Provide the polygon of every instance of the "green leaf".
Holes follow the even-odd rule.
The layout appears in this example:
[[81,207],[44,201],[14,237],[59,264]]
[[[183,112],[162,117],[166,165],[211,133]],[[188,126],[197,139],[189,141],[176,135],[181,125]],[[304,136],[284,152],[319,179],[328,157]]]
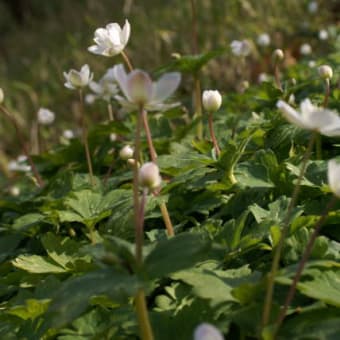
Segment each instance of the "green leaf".
[[48,258],[36,255],[21,255],[11,262],[16,267],[31,273],[64,273],[68,270],[60,266],[52,260]]
[[192,266],[196,263],[206,258],[211,246],[207,240],[203,240],[201,235],[195,234],[182,233],[168,240],[160,240],[155,247],[145,259],[145,269],[149,278],[154,279],[160,278],[172,273]]
[[6,313],[17,316],[22,319],[25,320],[29,319],[33,320],[44,313],[47,309],[48,305],[50,301],[49,299],[41,300],[32,299],[28,299],[25,301],[25,305],[19,306],[15,306],[9,309]]

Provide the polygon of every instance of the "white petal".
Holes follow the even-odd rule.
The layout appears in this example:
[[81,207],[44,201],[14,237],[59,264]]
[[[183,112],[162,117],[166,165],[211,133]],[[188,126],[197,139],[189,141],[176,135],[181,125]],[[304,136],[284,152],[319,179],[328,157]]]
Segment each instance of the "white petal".
[[103,46],[93,45],[89,47],[88,50],[90,52],[95,54],[102,55],[105,50],[105,48]]
[[338,197],[340,197],[340,165],[335,159],[331,159],[333,160],[328,161],[328,182],[330,187],[334,194],[335,195]]
[[277,103],[277,106],[280,111],[281,111],[283,115],[289,122],[294,124],[302,128],[310,129],[310,127],[306,125],[301,116],[298,112],[285,102],[281,100],[280,99]]
[[68,82],[65,82],[64,85],[66,88],[74,90],[75,88],[76,87],[72,86],[72,84]]
[[179,72],[174,72],[172,73],[167,73],[162,76],[153,86],[153,92],[152,101],[155,102],[161,102],[163,101],[173,94],[173,93],[177,88],[181,80],[181,76]]
[[130,36],[131,28],[130,24],[126,18],[124,26],[121,32],[120,33],[120,37],[122,45],[126,45],[128,41]]
[[114,66],[113,71],[115,78],[121,90],[125,96],[128,100],[132,100],[131,99],[129,96],[127,89],[127,75],[125,71],[124,66],[121,64]]
[[132,102],[139,105],[144,105],[150,102],[152,98],[153,90],[153,84],[151,79],[149,75],[145,72],[138,69],[136,69],[129,73],[127,80],[127,86],[126,88],[129,96]]
[[340,122],[339,124],[331,126],[327,126],[320,129],[320,133],[327,136],[331,137],[335,137],[340,136]]
[[340,120],[339,116],[335,113],[329,110],[320,108],[317,108],[316,110],[308,114],[304,119],[309,126],[313,129],[320,131],[323,129],[328,129],[332,127],[333,126],[337,126],[340,124]]
[[113,45],[120,46],[121,44],[121,40],[120,35],[121,29],[119,25],[115,23],[114,23],[107,25],[108,36],[111,44]]

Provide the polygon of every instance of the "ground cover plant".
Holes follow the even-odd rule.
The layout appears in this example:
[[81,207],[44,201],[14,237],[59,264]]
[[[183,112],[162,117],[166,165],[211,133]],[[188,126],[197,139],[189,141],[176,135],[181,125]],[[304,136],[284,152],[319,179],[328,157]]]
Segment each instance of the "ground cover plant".
[[[147,72],[140,60],[128,49],[134,38],[135,30],[130,17],[103,23],[88,32],[88,41],[81,48],[99,64],[108,62],[109,67],[98,72],[90,62],[82,62],[60,72],[62,99],[67,129],[57,128],[58,118],[47,99],[32,120],[21,116],[16,107],[14,87],[0,84],[0,109],[3,134],[7,127],[13,136],[4,138],[2,154],[8,153],[14,159],[2,161],[0,212],[0,339],[165,339],[338,339],[340,332],[340,232],[340,164],[339,67],[340,56],[339,31],[334,18],[322,26],[317,19],[314,26],[305,22],[309,35],[297,35],[293,41],[283,26],[260,32],[252,39],[243,33],[211,49],[200,40],[202,9],[200,1],[188,1],[191,39],[190,51],[183,50]],[[231,67],[223,64],[224,57],[231,61],[234,74],[213,84],[206,71],[210,67]],[[302,2],[296,8],[312,18],[326,10],[321,1]],[[231,7],[243,6],[256,14],[259,8],[246,1],[235,1]],[[36,98],[30,88],[16,84],[17,90],[23,89]],[[336,3],[329,2],[327,9],[336,8]],[[204,33],[213,34],[215,26]]]

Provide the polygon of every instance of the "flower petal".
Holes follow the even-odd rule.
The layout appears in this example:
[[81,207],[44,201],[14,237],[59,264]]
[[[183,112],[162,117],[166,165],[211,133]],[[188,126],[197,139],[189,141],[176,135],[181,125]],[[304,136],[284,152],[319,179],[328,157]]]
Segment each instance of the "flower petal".
[[152,102],[161,102],[163,101],[173,94],[173,93],[177,88],[178,87],[181,80],[181,74],[177,72],[172,72],[174,73],[167,73],[160,77],[158,81],[153,84],[153,91]]
[[136,69],[129,73],[127,80],[127,86],[126,88],[129,96],[134,104],[143,105],[143,106],[151,101],[153,93],[153,83],[149,75],[145,72],[138,69]]
[[335,196],[339,197],[340,199],[340,164],[334,159],[328,161],[328,183]]
[[130,102],[131,100],[131,99],[128,93],[127,86],[127,75],[125,71],[124,66],[121,64],[114,66],[112,71],[117,82],[121,90],[125,96]]
[[306,125],[306,124],[299,113],[289,105],[285,102],[281,100],[280,99],[277,103],[277,106],[283,115],[289,122],[294,124],[301,128],[310,129],[310,127]]
[[128,41],[130,36],[131,28],[129,21],[126,18],[124,26],[120,33],[121,44],[125,46],[126,45]]

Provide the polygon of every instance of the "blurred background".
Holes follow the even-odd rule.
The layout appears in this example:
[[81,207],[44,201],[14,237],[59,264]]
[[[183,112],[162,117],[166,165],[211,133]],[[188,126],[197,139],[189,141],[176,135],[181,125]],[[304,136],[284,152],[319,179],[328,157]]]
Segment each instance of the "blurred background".
[[[131,22],[132,32],[126,51],[136,67],[152,72],[174,60],[174,53],[181,55],[193,54],[195,50],[192,25],[192,1],[174,0],[47,0],[0,0],[0,86],[6,94],[6,103],[29,134],[39,108],[46,107],[55,112],[57,122],[49,133],[56,136],[66,129],[71,128],[77,112],[77,95],[63,87],[63,72],[72,68],[79,69],[85,63],[89,64],[97,81],[108,67],[123,61],[119,57],[107,58],[90,54],[86,49],[91,45],[95,29],[111,22],[124,23],[125,17]],[[272,74],[271,54],[274,48],[282,48],[286,55],[284,67],[294,67],[297,61],[302,61],[308,69],[312,62],[340,52],[339,28],[340,0],[319,0],[315,1],[295,0],[196,0],[197,26],[197,52],[202,53],[221,48],[226,52],[211,60],[202,70],[201,76],[202,86],[216,88],[225,93],[236,90],[240,75],[239,59],[230,52],[229,44],[234,40],[249,39],[252,47],[251,55],[246,59],[247,79],[250,83],[258,83],[260,74]],[[11,124],[0,117],[0,152],[7,157],[14,156],[19,152]],[[180,92],[190,98],[192,86],[192,76],[184,76]],[[92,107],[90,120],[102,120],[106,113],[101,114],[100,105]],[[271,39],[268,45],[259,44],[259,36],[266,32]],[[300,47],[307,43],[312,49],[306,54]]]

